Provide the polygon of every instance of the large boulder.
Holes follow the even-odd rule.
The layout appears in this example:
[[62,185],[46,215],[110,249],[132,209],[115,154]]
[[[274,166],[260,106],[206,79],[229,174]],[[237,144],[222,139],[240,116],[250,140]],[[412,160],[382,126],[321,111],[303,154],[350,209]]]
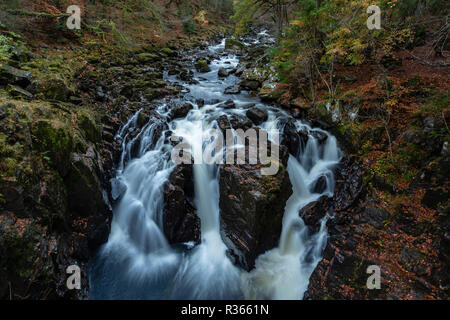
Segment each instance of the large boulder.
[[280,237],[285,204],[292,193],[292,187],[287,170],[288,151],[286,147],[280,145],[280,158],[278,174],[271,176],[261,176],[261,165],[223,165],[220,170],[220,188],[221,192],[220,199],[221,223],[224,240],[229,249],[229,254],[236,264],[247,270],[252,270],[257,256],[277,246]]
[[164,232],[167,238],[170,243],[177,243],[192,242],[199,243],[201,236],[200,227],[201,223],[193,204],[194,194],[193,171],[192,165],[180,165],[173,170],[164,188],[164,198],[165,202],[163,223],[164,227]]
[[209,68],[208,62],[204,59],[200,59],[196,61],[195,65],[194,65],[197,71],[197,72],[202,73],[206,73],[211,71],[210,66]]
[[81,216],[96,215],[97,212],[104,212],[105,203],[104,203],[100,178],[103,170],[99,154],[90,145],[85,154],[72,153],[70,163],[70,167],[68,175],[64,178],[67,190],[70,195],[69,200],[69,207],[72,211],[76,212]]
[[30,72],[18,69],[8,65],[2,65],[0,68],[0,85],[3,85],[12,84],[20,86],[24,88],[31,84],[32,80],[32,77]]
[[328,196],[324,195],[317,200],[310,203],[304,207],[300,210],[299,215],[312,232],[316,233],[320,228],[321,221],[326,214],[332,215],[332,209],[330,204],[331,200]]
[[308,140],[308,134],[306,130],[302,131],[298,131],[295,124],[295,120],[289,119],[284,126],[281,143],[286,146],[291,154],[296,155],[299,151],[301,146],[304,146]]
[[218,71],[218,77],[221,78],[225,78],[229,76],[229,74],[227,70],[225,68],[221,67]]
[[253,107],[246,112],[246,116],[251,120],[257,125],[261,124],[263,122],[267,121],[268,117],[268,113],[266,111],[256,107]]
[[171,110],[170,115],[172,119],[180,118],[184,118],[189,112],[189,111],[193,109],[194,107],[191,103],[187,102],[187,103],[175,105]]
[[234,53],[240,53],[245,49],[245,45],[241,42],[238,40],[230,38],[229,38],[225,40],[225,50]]

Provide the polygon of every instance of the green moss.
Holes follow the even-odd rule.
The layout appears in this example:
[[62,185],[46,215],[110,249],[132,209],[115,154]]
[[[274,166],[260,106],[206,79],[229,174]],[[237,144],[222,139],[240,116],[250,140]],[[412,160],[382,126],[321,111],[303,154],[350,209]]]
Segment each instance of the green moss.
[[427,112],[434,112],[432,113],[438,112],[440,113],[449,108],[450,102],[450,93],[442,93],[444,94],[439,94],[433,97],[431,101],[427,104],[420,107],[421,110]]
[[95,120],[94,116],[90,112],[86,110],[81,110],[78,114],[79,127],[82,129],[86,138],[87,139],[93,142],[99,142],[101,139],[101,135],[100,130]]
[[241,49],[245,47],[245,45],[241,42],[238,40],[230,38],[229,38],[225,40],[225,49],[232,49],[238,47],[236,48],[241,48]]
[[141,53],[137,55],[137,58],[140,63],[149,63],[154,62],[160,60],[160,58],[157,54],[149,53]]
[[72,150],[73,142],[72,136],[70,128],[63,123],[58,121],[40,120],[33,124],[33,133],[40,152],[48,152],[48,156],[50,157],[52,162],[61,173],[66,172],[69,165],[70,155]]

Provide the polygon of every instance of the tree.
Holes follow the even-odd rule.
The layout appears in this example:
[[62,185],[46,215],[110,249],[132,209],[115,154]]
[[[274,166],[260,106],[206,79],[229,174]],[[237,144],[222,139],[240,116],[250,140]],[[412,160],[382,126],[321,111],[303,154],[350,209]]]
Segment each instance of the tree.
[[292,5],[296,3],[296,1],[290,0],[238,0],[234,2],[235,14],[233,18],[237,24],[236,30],[239,35],[245,32],[250,24],[257,18],[270,14],[271,18],[275,24],[278,38],[281,38],[282,34],[283,28],[289,24],[288,13],[288,8]]

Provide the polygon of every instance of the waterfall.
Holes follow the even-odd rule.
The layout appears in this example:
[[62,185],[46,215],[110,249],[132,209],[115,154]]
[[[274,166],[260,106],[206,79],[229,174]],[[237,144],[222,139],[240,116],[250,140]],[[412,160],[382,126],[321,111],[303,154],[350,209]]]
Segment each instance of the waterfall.
[[[279,246],[259,256],[252,271],[247,272],[234,265],[227,256],[227,248],[221,237],[219,199],[219,164],[193,164],[193,175],[195,191],[195,205],[201,221],[201,243],[195,246],[187,243],[183,246],[174,246],[169,244],[163,232],[164,186],[176,166],[170,157],[173,146],[165,139],[167,131],[191,144],[194,158],[198,160],[206,146],[202,138],[212,129],[217,127],[217,120],[221,115],[245,115],[244,105],[254,103],[268,112],[268,120],[259,126],[268,131],[282,128],[283,119],[293,119],[286,112],[261,103],[246,93],[231,96],[236,104],[235,108],[224,109],[221,103],[207,103],[201,107],[196,105],[183,119],[165,120],[169,110],[168,104],[162,102],[157,111],[161,117],[151,119],[142,128],[138,128],[139,111],[118,131],[117,136],[122,142],[122,153],[113,185],[113,194],[119,198],[113,209],[114,214],[108,242],[102,246],[90,264],[91,299],[301,299],[307,287],[310,276],[319,261],[327,239],[326,216],[322,219],[320,230],[313,235],[298,214],[300,209],[323,195],[332,196],[334,189],[334,169],[341,156],[335,138],[322,130],[313,128],[299,120],[294,121],[299,130],[305,127],[310,133],[306,145],[295,155],[289,155],[288,171],[294,192],[286,203]],[[233,75],[221,80],[216,74],[220,67],[235,68],[240,61],[235,55],[229,54],[213,60],[211,64],[211,72],[201,75],[195,74],[198,84],[182,84],[189,90],[182,100],[193,102],[197,99],[225,101],[231,97],[223,94],[225,88],[237,83],[237,78]],[[320,194],[311,192],[311,187],[322,175],[326,182],[325,190]],[[219,44],[206,49],[211,53],[223,52],[225,40]],[[320,143],[311,131],[319,131],[328,137],[324,143]],[[161,125],[165,129],[159,137],[156,128]],[[265,32],[258,34],[258,38],[270,36]],[[177,81],[173,76],[166,76],[166,80]],[[132,150],[138,150],[134,156]]]

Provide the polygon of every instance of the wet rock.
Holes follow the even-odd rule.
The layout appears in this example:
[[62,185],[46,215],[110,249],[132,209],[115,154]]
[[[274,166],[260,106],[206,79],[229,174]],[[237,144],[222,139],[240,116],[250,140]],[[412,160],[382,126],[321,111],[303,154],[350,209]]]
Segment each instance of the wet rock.
[[231,125],[227,115],[221,115],[217,120],[218,125],[222,132],[225,134],[226,130],[231,128]]
[[[185,69],[180,72],[178,77],[180,80],[188,82],[192,80],[194,73],[190,70]],[[206,72],[208,72],[207,70]]]
[[241,89],[239,85],[232,85],[234,86],[227,87],[224,92],[226,94],[239,94],[241,91]]
[[144,111],[141,111],[138,116],[137,123],[138,128],[142,129],[149,121],[150,119],[150,117],[148,113]]
[[164,232],[169,242],[174,243],[193,242],[200,243],[200,220],[192,203],[194,196],[193,171],[192,165],[180,165],[173,170],[164,188],[164,197],[165,201],[164,214]]
[[205,105],[205,100],[203,99],[198,99],[197,98],[196,103],[200,109],[201,108]]
[[320,143],[318,144],[322,144],[327,140],[328,136],[323,132],[315,130],[314,130],[309,133]]
[[0,85],[4,85],[11,84],[20,86],[23,88],[25,88],[32,83],[32,77],[30,72],[21,70],[7,65],[2,65],[0,68]]
[[285,202],[292,193],[292,188],[286,168],[288,153],[286,147],[280,145],[280,158],[281,164],[277,174],[273,176],[261,176],[261,165],[223,165],[220,170],[220,197],[221,223],[224,241],[230,250],[230,255],[236,258],[235,263],[247,270],[251,270],[254,266],[255,259],[260,254],[275,247],[278,243],[281,232],[281,223],[284,212]]
[[320,228],[320,223],[322,219],[326,214],[333,215],[333,212],[331,202],[332,199],[325,195],[322,196],[316,201],[310,203],[300,210],[299,215],[303,220],[306,225],[310,228],[310,230],[314,233],[318,232]]
[[238,77],[242,76],[242,75],[246,69],[244,65],[240,65],[235,69],[237,70],[233,73]]
[[308,134],[305,132],[298,132],[294,121],[295,120],[289,119],[287,123],[285,124],[282,137],[281,143],[286,146],[291,154],[295,155],[299,152],[301,145],[305,145],[308,139]]
[[230,118],[230,123],[233,129],[241,129],[245,131],[251,128],[253,125],[252,121],[247,118],[243,116],[233,114]]
[[193,109],[195,107],[190,103],[183,103],[185,104],[181,104],[174,106],[171,110],[171,115],[172,119],[180,118],[184,118],[189,112],[189,111]]
[[224,68],[223,67],[219,69],[218,72],[218,77],[221,78],[225,78],[229,76],[229,75],[228,71]]
[[230,99],[228,100],[224,103],[218,106],[225,109],[232,109],[236,107],[236,106],[233,100]]
[[333,126],[332,124],[322,120],[315,119],[311,121],[311,124],[315,127],[317,127],[323,130],[330,130]]
[[261,124],[263,122],[267,121],[268,117],[268,115],[266,111],[256,107],[250,109],[246,112],[246,116],[251,120],[257,125]]
[[312,185],[311,190],[312,193],[316,193],[320,194],[324,192],[327,188],[328,187],[327,182],[326,176],[325,175],[321,175]]
[[261,82],[260,82],[256,80],[242,80],[240,84],[240,87],[246,90],[254,91],[259,89],[261,86]]
[[114,178],[110,180],[111,186],[111,195],[113,200],[115,201],[117,200],[126,192],[127,188],[125,184],[119,179],[115,178]]
[[211,71],[210,66],[209,68],[208,62],[204,59],[200,59],[196,61],[195,65],[194,65],[197,71],[197,72],[202,73],[206,73]]

